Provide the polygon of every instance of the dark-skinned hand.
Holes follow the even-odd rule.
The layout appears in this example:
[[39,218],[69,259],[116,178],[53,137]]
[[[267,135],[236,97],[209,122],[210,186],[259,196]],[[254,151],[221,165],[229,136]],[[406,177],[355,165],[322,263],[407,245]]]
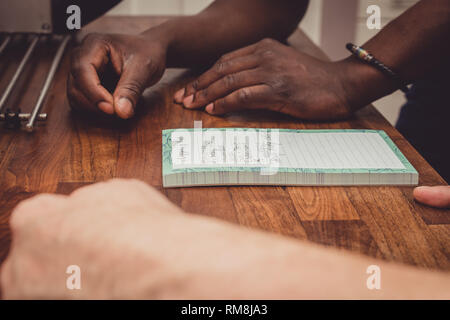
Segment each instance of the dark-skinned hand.
[[256,44],[240,49],[222,56],[215,65],[186,87],[176,92],[174,100],[189,109],[205,108],[206,112],[213,115],[219,115],[244,109],[267,109],[280,112],[304,119],[333,119],[346,117],[351,114],[349,87],[348,83],[350,67],[348,61],[336,62],[325,62],[270,39],[264,39]]
[[[90,34],[84,40],[80,46],[76,48],[72,57],[71,67],[68,79],[68,93],[69,102],[72,108],[103,112],[110,115],[115,114],[119,117],[125,119],[132,117],[139,98],[145,88],[159,81],[165,69],[166,48],[160,41],[153,41],[148,36],[140,35],[135,36],[106,34]],[[112,68],[113,74],[117,75],[118,81],[112,93],[106,89],[103,80],[106,74],[111,73]]]

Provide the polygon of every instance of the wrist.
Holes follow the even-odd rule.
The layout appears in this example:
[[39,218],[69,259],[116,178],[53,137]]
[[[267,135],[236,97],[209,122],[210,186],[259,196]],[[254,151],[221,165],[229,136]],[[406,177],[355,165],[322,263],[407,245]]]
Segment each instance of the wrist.
[[349,107],[351,112],[353,112],[363,107],[376,100],[393,92],[397,89],[396,83],[374,67],[359,60],[355,56],[351,56],[335,63],[338,67],[340,79],[344,93],[345,99]]
[[141,33],[140,35],[143,36],[153,42],[157,42],[167,53],[175,38],[175,35],[172,29],[168,23],[169,22],[165,22],[155,27],[149,29]]

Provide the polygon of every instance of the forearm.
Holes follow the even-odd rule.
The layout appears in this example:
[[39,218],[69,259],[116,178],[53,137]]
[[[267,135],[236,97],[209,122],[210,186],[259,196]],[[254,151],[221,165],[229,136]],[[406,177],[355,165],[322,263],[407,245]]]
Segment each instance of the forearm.
[[[214,219],[192,215],[176,221],[174,227],[167,230],[165,236],[167,240],[159,243],[161,254],[166,257],[157,261],[166,261],[168,267],[164,270],[172,270],[159,278],[160,287],[156,291],[161,298],[178,299],[343,299],[450,299],[450,278],[448,274],[423,270],[383,261],[284,237],[240,227]],[[369,290],[366,285],[369,275],[365,272],[370,265],[380,266],[381,290]],[[169,259],[166,255],[176,242],[178,254]],[[148,286],[154,290],[140,290],[151,295],[143,298],[151,298],[155,292],[154,281]],[[155,261],[154,245],[143,246],[152,249],[149,261]],[[141,270],[150,270],[151,264]],[[177,224],[186,231],[181,232]],[[144,280],[134,282],[144,284]]]
[[[450,299],[450,275],[434,271],[429,271],[397,264],[384,262],[380,260],[322,247],[306,243],[298,243],[297,252],[288,252],[287,258],[276,271],[281,279],[280,283],[290,283],[291,290],[280,291],[278,298],[297,299],[425,299]],[[372,265],[380,267],[380,289],[374,289],[370,290],[367,286],[367,280],[373,274],[366,274],[367,268]],[[276,283],[272,286],[277,287]]]
[[438,67],[447,62],[450,51],[450,1],[446,0],[422,0],[384,28],[381,32],[367,42],[364,46],[384,63],[394,69],[405,81],[410,82],[417,80]]
[[[450,36],[450,0],[422,0],[389,24],[374,37],[364,44],[363,48],[370,52],[380,61],[392,69],[407,83],[411,83],[437,69],[440,65],[448,63],[447,58],[450,54],[450,44],[448,40]],[[351,70],[349,77],[349,99],[355,108],[361,107],[398,89],[398,84],[376,69],[359,61],[354,56],[343,61]]]
[[269,0],[250,0],[246,1],[236,0],[218,0],[197,15],[175,18],[145,32],[156,37],[166,44],[168,49],[167,62],[167,67],[190,67],[214,62],[222,54],[258,41],[263,38],[269,37],[284,41],[294,30],[305,13],[308,1],[285,0],[281,1]]
[[[450,299],[450,274],[427,271],[384,262],[265,232],[252,230],[219,220],[185,213],[157,191],[136,180],[112,180],[81,188],[69,195],[40,195],[22,202],[14,209],[10,219],[10,225],[13,238],[9,254],[0,271],[0,285],[5,299],[150,299],[278,299],[321,298],[423,298]],[[381,272],[381,290],[367,290],[367,266],[377,264]],[[77,283],[82,286],[82,290],[66,290],[70,280],[64,272],[70,264],[79,267]]]
[[[450,276],[447,274],[423,270],[385,262],[332,249],[322,247],[304,242],[290,243],[286,242],[267,246],[267,256],[241,274],[240,287],[242,291],[240,297],[247,299],[257,298],[262,299],[450,299]],[[370,265],[376,265],[380,267],[380,290],[369,290],[366,283],[370,275],[365,272]]]

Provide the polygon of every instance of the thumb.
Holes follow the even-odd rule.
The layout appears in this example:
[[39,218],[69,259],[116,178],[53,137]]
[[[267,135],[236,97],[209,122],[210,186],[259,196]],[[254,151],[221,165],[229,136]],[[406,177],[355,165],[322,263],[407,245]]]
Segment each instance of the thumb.
[[121,118],[126,119],[131,118],[134,114],[135,108],[140,97],[147,85],[152,75],[148,68],[145,67],[145,64],[139,63],[138,59],[131,59],[125,63],[121,76],[114,93],[114,109],[116,114]]
[[424,186],[415,188],[413,194],[415,199],[420,202],[427,205],[440,208],[450,208],[450,186],[439,186],[429,187]]

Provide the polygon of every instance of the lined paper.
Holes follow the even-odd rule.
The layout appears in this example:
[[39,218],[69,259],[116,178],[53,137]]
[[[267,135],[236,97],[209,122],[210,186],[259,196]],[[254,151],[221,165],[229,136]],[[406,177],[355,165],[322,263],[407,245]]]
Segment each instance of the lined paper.
[[[376,132],[365,132],[361,131],[349,132],[314,132],[278,131],[269,144],[261,142],[261,134],[257,138],[253,133],[234,131],[239,136],[233,149],[236,154],[231,154],[227,150],[226,132],[212,129],[207,132],[203,131],[201,135],[194,136],[194,131],[172,131],[172,164],[174,169],[193,168],[248,167],[267,167],[268,159],[257,158],[263,154],[270,154],[270,161],[276,161],[279,168],[330,169],[405,169],[404,165],[380,134]],[[243,157],[243,160],[232,163],[230,159]]]
[[377,132],[343,132],[321,133],[312,133],[280,132],[280,167],[291,168],[322,169],[405,169],[405,167],[382,137]]

